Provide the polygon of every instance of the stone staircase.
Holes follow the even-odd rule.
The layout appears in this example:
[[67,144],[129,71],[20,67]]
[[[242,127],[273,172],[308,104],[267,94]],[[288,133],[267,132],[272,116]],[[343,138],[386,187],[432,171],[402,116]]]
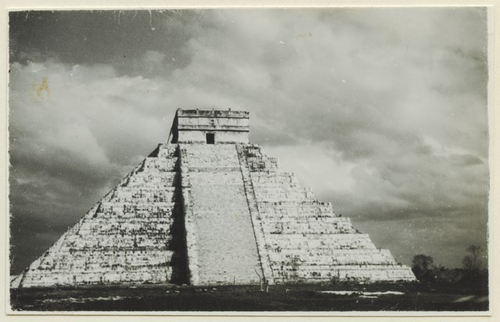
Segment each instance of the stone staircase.
[[187,171],[183,171],[183,179],[189,179],[189,212],[188,217],[191,224],[186,226],[188,235],[195,241],[188,243],[188,254],[189,260],[194,260],[196,264],[190,263],[192,284],[256,284],[260,281],[257,272],[260,268],[258,253],[247,200],[238,157],[235,145],[220,145],[190,144],[181,146],[183,162],[185,157]]

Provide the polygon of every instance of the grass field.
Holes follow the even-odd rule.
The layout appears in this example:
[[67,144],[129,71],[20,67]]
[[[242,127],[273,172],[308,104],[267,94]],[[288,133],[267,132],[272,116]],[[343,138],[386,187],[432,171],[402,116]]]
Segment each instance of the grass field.
[[[253,285],[247,286],[183,287],[161,286],[113,287],[103,287],[32,289],[11,289],[11,303],[13,310],[28,311],[254,311],[329,311],[333,312],[348,311],[487,311],[489,303],[487,290],[473,285],[463,286],[455,284],[427,285],[416,283],[404,284],[370,284],[358,285],[350,284],[328,285],[277,285],[271,286],[268,293],[261,292],[258,286]],[[326,291],[339,293],[322,293]]]

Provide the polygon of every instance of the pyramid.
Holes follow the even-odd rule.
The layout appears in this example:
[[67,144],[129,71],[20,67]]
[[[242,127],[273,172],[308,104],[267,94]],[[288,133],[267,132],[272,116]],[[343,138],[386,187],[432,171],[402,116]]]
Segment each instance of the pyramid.
[[104,285],[163,284],[215,285],[224,284],[256,284],[265,279],[271,284],[288,283],[315,283],[345,280],[369,282],[380,281],[411,281],[416,279],[408,267],[397,263],[389,251],[377,249],[368,236],[355,230],[349,218],[336,215],[331,204],[318,201],[311,190],[301,187],[294,174],[282,171],[277,160],[267,156],[259,145],[249,143],[249,113],[245,111],[219,110],[178,110],[176,114],[167,144],[161,144],[143,161],[16,279],[16,284],[22,287],[74,286],[88,284]]

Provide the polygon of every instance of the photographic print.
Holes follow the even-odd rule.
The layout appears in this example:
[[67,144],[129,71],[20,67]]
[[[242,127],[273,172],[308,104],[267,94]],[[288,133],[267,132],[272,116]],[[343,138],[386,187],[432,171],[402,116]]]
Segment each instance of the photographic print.
[[21,10],[9,12],[9,101],[8,128],[10,231],[10,305],[13,313],[34,312],[284,312],[360,313],[365,312],[420,312],[485,313],[489,312],[488,261],[488,204],[490,187],[488,109],[488,16],[486,7],[417,7],[333,8],[238,8],[123,10]]

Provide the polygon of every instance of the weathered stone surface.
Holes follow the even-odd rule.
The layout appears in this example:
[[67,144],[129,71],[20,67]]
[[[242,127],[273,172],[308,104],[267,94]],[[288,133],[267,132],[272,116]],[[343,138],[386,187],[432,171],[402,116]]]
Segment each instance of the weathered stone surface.
[[367,235],[357,232],[348,218],[335,215],[331,204],[318,201],[310,189],[301,187],[294,175],[281,171],[277,160],[265,155],[260,146],[248,144],[248,112],[230,111],[179,110],[172,129],[171,142],[161,145],[125,178],[21,275],[13,280],[13,285],[24,287],[89,284],[188,283],[195,285],[222,284],[255,284],[264,276],[270,283],[321,282],[336,280],[380,281],[414,280],[414,275],[408,267],[397,264],[388,250],[378,250]]
[[175,201],[174,188],[176,159],[174,155],[176,146],[159,146],[156,156],[147,158],[111,191],[76,224],[65,233],[62,237],[28,268],[23,275],[20,283],[21,287],[37,287],[57,285],[95,284],[164,283],[169,283],[172,278],[172,266],[171,262],[174,251],[170,246],[173,236],[171,229],[174,218],[173,213]]
[[316,282],[327,281],[337,278],[375,281],[382,280],[413,280],[414,276],[408,267],[397,264],[389,251],[377,249],[366,234],[357,233],[348,218],[337,216],[333,211],[331,204],[317,201],[310,189],[302,188],[293,174],[280,171],[276,160],[265,155],[258,145],[244,145],[239,148],[250,171],[251,186],[253,187],[253,194],[249,196],[257,204],[258,212],[255,225],[261,225],[256,231],[262,234],[260,238],[265,244],[264,248],[272,270],[271,275],[265,276],[276,283],[293,282]]

